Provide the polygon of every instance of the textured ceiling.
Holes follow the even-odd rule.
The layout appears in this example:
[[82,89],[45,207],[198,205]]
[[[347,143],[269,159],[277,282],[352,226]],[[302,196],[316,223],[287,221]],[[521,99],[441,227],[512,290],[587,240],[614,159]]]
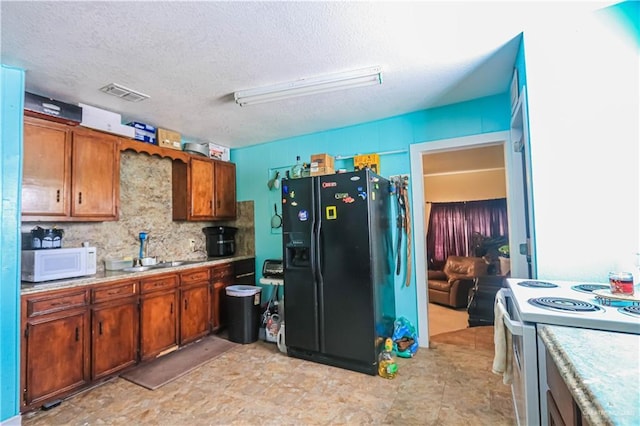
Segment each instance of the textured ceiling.
[[[123,120],[135,120],[181,132],[185,140],[215,142],[232,148],[341,127],[504,92],[508,86],[519,41],[531,3],[509,2],[192,2],[120,2],[0,1],[2,64],[26,69],[26,90],[71,103],[81,102],[123,114]],[[232,99],[234,91],[381,64],[384,84],[239,108]],[[152,96],[149,100],[133,103],[101,93],[98,88],[114,82]]]

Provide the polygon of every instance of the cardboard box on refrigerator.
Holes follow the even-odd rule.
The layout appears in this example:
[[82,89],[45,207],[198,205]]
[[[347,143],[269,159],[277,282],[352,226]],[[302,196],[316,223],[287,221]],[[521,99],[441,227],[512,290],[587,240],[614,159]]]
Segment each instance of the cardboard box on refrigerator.
[[317,176],[330,174],[334,174],[335,170],[334,157],[327,154],[315,154],[311,156],[310,175],[313,176]]
[[380,159],[379,154],[366,154],[364,155],[358,155],[354,157],[354,166],[355,170],[359,170],[369,168],[376,174],[380,174]]
[[181,138],[181,134],[177,132],[165,129],[159,128],[157,130],[157,141],[159,146],[162,147],[180,150],[182,149]]

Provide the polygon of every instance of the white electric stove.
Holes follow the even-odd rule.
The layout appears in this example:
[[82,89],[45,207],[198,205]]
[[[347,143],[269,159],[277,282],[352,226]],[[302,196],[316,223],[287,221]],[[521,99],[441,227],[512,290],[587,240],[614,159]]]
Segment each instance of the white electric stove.
[[512,391],[515,410],[519,425],[547,425],[546,386],[546,369],[544,351],[544,346],[537,336],[537,327],[542,324],[549,324],[635,334],[640,334],[640,288],[636,287],[635,296],[612,295],[607,284],[599,283],[530,279],[506,279],[506,288],[501,289],[496,296],[496,302],[505,307],[504,323],[512,337],[513,359],[513,376]]
[[517,306],[522,321],[532,323],[542,323],[629,333],[640,334],[640,289],[631,297],[612,295],[608,284],[558,281],[507,279],[507,285]]

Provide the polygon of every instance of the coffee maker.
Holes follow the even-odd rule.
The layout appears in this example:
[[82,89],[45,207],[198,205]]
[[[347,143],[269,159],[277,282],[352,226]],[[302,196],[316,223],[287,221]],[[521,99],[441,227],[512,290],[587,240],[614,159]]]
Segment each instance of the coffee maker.
[[235,235],[237,231],[237,228],[228,226],[212,226],[203,228],[203,232],[206,237],[206,249],[208,257],[218,257],[231,256],[235,254]]

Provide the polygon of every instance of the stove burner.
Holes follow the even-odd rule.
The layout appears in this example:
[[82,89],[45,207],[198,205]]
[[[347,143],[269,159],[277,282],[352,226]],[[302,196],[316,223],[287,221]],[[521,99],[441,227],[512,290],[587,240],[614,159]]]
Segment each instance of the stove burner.
[[551,288],[558,287],[557,285],[552,283],[541,281],[535,281],[532,280],[528,281],[521,281],[517,283],[519,285],[524,287],[537,288]]
[[630,305],[632,306],[628,306],[620,308],[617,310],[620,312],[631,316],[638,317],[640,316],[640,305]]
[[542,297],[538,298],[533,298],[528,300],[529,303],[535,306],[546,309],[551,309],[568,312],[595,312],[603,310],[601,308],[588,302],[572,299],[557,297]]
[[573,290],[585,293],[591,293],[595,290],[599,290],[608,289],[611,287],[607,285],[597,284],[578,284],[580,285],[575,285],[571,287]]

